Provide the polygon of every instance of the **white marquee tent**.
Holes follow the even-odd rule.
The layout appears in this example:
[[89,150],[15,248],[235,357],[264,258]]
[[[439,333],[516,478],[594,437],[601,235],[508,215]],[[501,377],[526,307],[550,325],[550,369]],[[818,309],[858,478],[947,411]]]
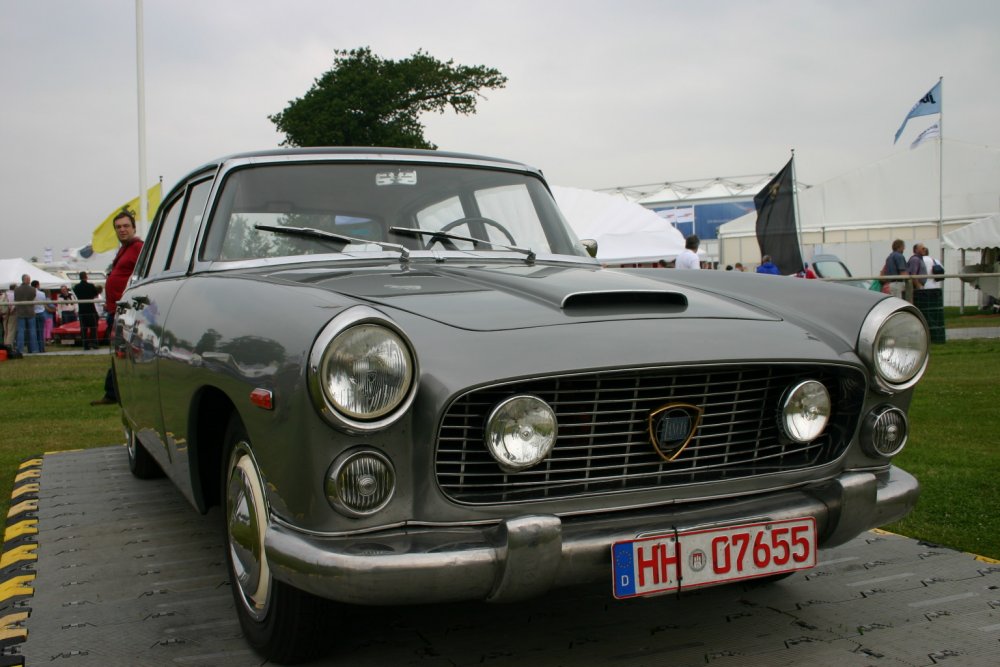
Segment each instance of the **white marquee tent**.
[[[913,150],[900,150],[886,158],[798,192],[800,240],[807,259],[812,246],[873,242],[879,250],[873,256],[871,266],[856,266],[855,270],[879,269],[892,239],[901,238],[909,243],[933,241],[927,247],[939,246],[939,218],[943,212],[943,232],[948,233],[995,212],[1000,206],[1000,150],[958,141],[944,140],[943,197],[939,198],[940,148],[938,142],[928,142]],[[754,264],[760,259],[755,233],[756,213],[752,212],[719,227],[720,256],[727,264],[739,261]]]
[[[946,234],[943,240],[945,247],[959,250],[963,259],[962,273],[970,277],[963,279],[963,283],[970,283],[988,297],[992,297],[995,301],[1000,295],[1000,277],[976,274],[993,274],[1000,273],[1000,214],[996,214],[977,221]],[[982,262],[969,265],[964,261],[968,250],[980,251],[976,257]],[[986,299],[981,297],[980,306],[985,305]]]
[[11,284],[20,284],[22,275],[27,274],[34,280],[38,280],[42,289],[55,289],[68,282],[59,276],[44,271],[29,262],[20,258],[0,259],[0,287],[5,289]]
[[579,239],[595,239],[598,244],[597,259],[607,264],[626,264],[655,262],[662,259],[668,261],[673,260],[684,248],[685,242],[682,234],[654,212],[621,196],[576,188],[553,186],[552,190],[558,206]]
[[944,245],[949,248],[963,250],[977,250],[1000,247],[1000,214],[995,214],[962,227],[944,235]]

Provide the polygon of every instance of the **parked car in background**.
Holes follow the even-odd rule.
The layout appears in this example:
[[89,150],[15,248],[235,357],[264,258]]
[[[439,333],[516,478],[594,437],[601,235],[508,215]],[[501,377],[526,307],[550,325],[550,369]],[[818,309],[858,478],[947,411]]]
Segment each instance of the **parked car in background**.
[[539,170],[518,163],[474,155],[392,149],[332,148],[263,151],[221,158],[196,169],[168,193],[153,222],[132,282],[120,299],[112,338],[130,469],[140,478],[165,472],[198,511],[221,504],[235,607],[248,642],[274,662],[299,659],[329,638],[349,606],[471,601],[508,602],[543,596],[556,587],[596,582],[621,600],[757,578],[773,578],[816,565],[817,551],[904,516],[917,500],[918,481],[891,463],[907,442],[909,399],[929,360],[927,325],[911,304],[885,295],[811,281],[751,280],[722,271],[602,270],[565,223]]
[[[813,257],[812,266],[818,278],[849,278],[853,276],[849,269],[838,256],[831,254],[818,254]],[[867,280],[847,280],[843,281],[836,281],[837,283],[865,289],[869,289],[871,285],[871,281]]]
[[[82,346],[81,328],[79,320],[54,327],[51,332],[53,344],[62,345]],[[108,343],[108,328],[104,316],[98,318],[97,333],[98,344]]]

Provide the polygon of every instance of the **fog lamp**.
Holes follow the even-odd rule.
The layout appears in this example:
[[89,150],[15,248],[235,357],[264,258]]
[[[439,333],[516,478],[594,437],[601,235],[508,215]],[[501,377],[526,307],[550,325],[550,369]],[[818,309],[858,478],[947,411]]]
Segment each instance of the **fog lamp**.
[[863,424],[861,436],[861,445],[867,455],[879,458],[891,457],[899,453],[905,445],[908,435],[908,422],[905,412],[897,407],[884,405],[877,407],[870,412],[866,417]]
[[487,448],[503,470],[510,472],[516,472],[536,465],[545,459],[551,451],[557,436],[557,421],[555,413],[546,402],[536,396],[522,395],[506,399],[494,409],[487,420],[485,438]]
[[367,449],[349,451],[337,458],[329,470],[325,484],[325,490],[329,501],[333,507],[345,515],[354,517],[371,515],[384,508],[391,498],[395,487],[395,477],[394,470],[388,458],[378,451]]
[[801,443],[809,442],[820,436],[827,425],[831,412],[831,399],[828,391],[822,383],[814,380],[808,380],[799,383],[788,392],[782,404],[781,423],[783,431],[791,440]]

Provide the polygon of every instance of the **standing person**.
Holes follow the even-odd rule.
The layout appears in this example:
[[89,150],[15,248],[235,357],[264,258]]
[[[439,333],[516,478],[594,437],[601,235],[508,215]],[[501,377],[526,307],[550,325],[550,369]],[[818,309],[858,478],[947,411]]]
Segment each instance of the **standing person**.
[[[105,311],[108,317],[108,333],[111,337],[117,303],[124,291],[136,265],[143,243],[142,239],[137,238],[134,214],[127,209],[122,209],[112,221],[120,246],[112,263],[112,267],[105,284]],[[118,404],[118,398],[114,380],[113,364],[106,374],[103,397],[91,402],[91,405]]]
[[11,352],[15,350],[16,333],[17,329],[17,317],[13,303],[15,302],[14,291],[16,284],[10,284],[9,289],[0,292],[0,315],[2,315],[4,332],[3,341],[4,348]]
[[58,306],[59,324],[61,325],[72,322],[77,321],[77,306],[75,297],[67,285],[62,285],[57,296]]
[[47,312],[48,308],[46,303],[47,297],[45,293],[40,288],[40,284],[38,280],[34,280],[29,284],[35,289],[35,302],[34,307],[36,336],[38,347],[38,352],[45,352],[45,339],[46,322],[48,318]]
[[92,301],[98,298],[98,289],[88,281],[87,272],[81,271],[79,275],[81,281],[73,287],[73,292],[78,302],[81,338],[84,349],[89,350],[98,346],[98,313],[96,305]]
[[14,291],[15,311],[17,319],[16,350],[19,354],[25,351],[35,353],[39,351],[36,333],[34,301],[37,293],[30,283],[30,278],[29,274],[23,274],[21,284],[16,287]]
[[918,276],[926,276],[928,273],[923,259],[926,252],[926,248],[923,244],[918,242],[913,245],[913,253],[907,263],[907,271],[910,276],[914,290],[922,289],[927,279]]
[[[930,256],[927,247],[923,246],[922,254],[926,272],[928,276],[932,276],[935,275],[935,267],[941,267],[940,263],[934,258]],[[942,285],[942,281],[932,277],[928,277],[924,285],[924,289],[941,289]]]
[[698,258],[697,253],[700,243],[699,236],[692,234],[685,238],[685,248],[677,257],[675,261],[675,269],[700,269],[700,262]]
[[761,264],[756,269],[756,273],[776,275],[780,275],[780,269],[773,263],[770,255],[763,255]]
[[[907,262],[902,252],[905,247],[904,241],[900,239],[895,239],[892,244],[892,251],[887,257],[882,271],[882,275],[889,276],[908,276]],[[887,281],[889,286],[889,293],[898,298],[904,298],[905,292],[905,281],[899,280]]]

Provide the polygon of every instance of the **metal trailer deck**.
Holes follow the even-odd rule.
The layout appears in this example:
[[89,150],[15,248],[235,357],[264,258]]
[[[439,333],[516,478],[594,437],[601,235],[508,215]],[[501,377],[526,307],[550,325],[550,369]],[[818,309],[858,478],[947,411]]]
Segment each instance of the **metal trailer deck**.
[[[324,657],[310,664],[360,667],[394,665],[447,666],[462,665],[617,666],[686,665],[739,666],[822,665],[849,666],[1000,665],[1000,563],[891,534],[871,531],[840,547],[821,552],[818,567],[770,585],[732,585],[676,595],[615,602],[608,586],[559,590],[539,600],[509,605],[467,603],[415,608],[354,608],[337,626]],[[61,666],[265,665],[244,642],[236,619],[224,565],[220,513],[198,516],[167,480],[140,481],[131,476],[122,446],[44,455],[23,464],[15,484],[0,563],[0,665]]]

